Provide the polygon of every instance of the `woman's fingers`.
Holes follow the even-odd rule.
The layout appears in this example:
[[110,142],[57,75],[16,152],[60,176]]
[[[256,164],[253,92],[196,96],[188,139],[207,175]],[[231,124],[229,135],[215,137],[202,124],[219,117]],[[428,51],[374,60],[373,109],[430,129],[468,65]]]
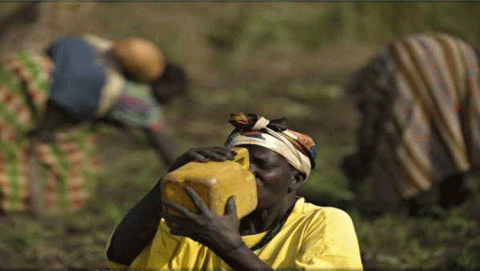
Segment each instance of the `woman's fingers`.
[[164,217],[167,222],[171,233],[175,235],[186,236],[191,236],[193,231],[192,230],[192,226],[191,221],[184,218],[169,214],[168,214]]
[[235,204],[236,197],[232,195],[233,196],[230,196],[225,207],[225,216],[232,216],[237,217],[236,202]]
[[229,160],[233,160],[236,154],[236,152],[232,150],[222,147],[213,147],[212,150],[216,152],[218,154],[222,156],[223,156]]
[[182,216],[192,220],[195,219],[195,214],[186,208],[174,202],[170,201],[164,201],[164,203],[166,206],[171,208]]
[[[184,191],[188,196],[196,207],[199,214],[200,213],[206,214],[209,212],[211,212],[210,209],[203,199],[197,194],[195,190],[190,187],[185,187]],[[194,219],[195,218],[195,214],[191,212],[191,211],[177,203],[170,201],[165,201],[164,204],[171,208],[175,211],[179,213],[181,215],[190,219]]]
[[197,153],[201,154],[205,158],[217,161],[233,160],[234,156],[234,154],[229,150],[224,148],[218,147],[213,147],[209,148],[197,149]]
[[200,154],[206,158],[211,158],[219,161],[230,160],[234,159],[236,153],[234,151],[221,147],[210,147],[206,148],[194,149],[195,152]]
[[206,156],[202,153],[198,151],[194,151],[188,154],[191,156],[191,157],[193,161],[204,162],[208,161],[208,157]]
[[205,214],[209,212],[210,210],[208,206],[202,198],[197,194],[195,190],[190,187],[185,187],[185,192],[189,197],[197,208],[199,212]]
[[236,152],[232,150],[227,149],[223,147],[208,147],[206,148],[195,148],[191,149],[176,159],[169,171],[174,170],[190,162],[206,162],[211,160],[216,161],[220,161],[233,160],[236,154]]

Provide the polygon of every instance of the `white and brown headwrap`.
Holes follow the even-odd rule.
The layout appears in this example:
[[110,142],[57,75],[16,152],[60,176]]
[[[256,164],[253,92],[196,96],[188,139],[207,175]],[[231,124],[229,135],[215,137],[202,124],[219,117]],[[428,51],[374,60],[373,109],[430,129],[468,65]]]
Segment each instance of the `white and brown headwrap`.
[[235,128],[228,138],[225,144],[229,148],[242,145],[257,145],[267,148],[276,152],[286,159],[293,167],[309,176],[315,165],[316,148],[313,140],[310,136],[291,130],[285,128],[286,118],[270,120],[255,114],[246,114],[240,113],[238,114],[232,114],[229,121]]

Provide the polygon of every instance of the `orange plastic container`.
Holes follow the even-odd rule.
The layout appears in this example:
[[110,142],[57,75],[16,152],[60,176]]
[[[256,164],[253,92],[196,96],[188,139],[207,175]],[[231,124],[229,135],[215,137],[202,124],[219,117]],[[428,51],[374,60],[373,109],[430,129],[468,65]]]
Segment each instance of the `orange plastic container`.
[[[248,150],[244,148],[233,148],[237,153],[233,161],[228,160],[223,162],[211,161],[203,163],[199,162],[190,162],[175,170],[165,175],[162,180],[162,199],[177,203],[185,207],[195,213],[197,209],[187,194],[185,193],[184,188],[188,186],[194,189],[207,204],[211,210],[220,215],[224,214],[226,204],[229,197],[235,194],[236,198],[237,215],[240,218],[244,217],[255,209],[257,205],[257,193],[255,179],[252,173],[248,171],[249,167]],[[166,209],[168,213],[174,214],[175,212],[169,208]]]

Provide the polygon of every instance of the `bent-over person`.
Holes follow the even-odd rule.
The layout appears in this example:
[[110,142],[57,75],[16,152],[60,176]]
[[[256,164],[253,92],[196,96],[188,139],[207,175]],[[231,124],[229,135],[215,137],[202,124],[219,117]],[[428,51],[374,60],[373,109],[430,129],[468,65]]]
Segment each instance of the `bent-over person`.
[[[186,78],[182,69],[165,61],[160,49],[150,42],[139,38],[130,38],[114,42],[88,35],[80,38],[70,37],[57,40],[42,54],[24,51],[8,54],[0,64],[0,213],[29,212],[36,213],[45,212],[52,213],[76,211],[83,206],[88,197],[90,184],[94,183],[99,167],[93,130],[96,123],[104,122],[121,127],[137,127],[144,130],[153,147],[157,150],[166,165],[170,166],[174,159],[174,143],[163,131],[161,104],[180,95],[186,88]],[[122,64],[122,58],[149,58],[151,62],[141,61],[128,67]],[[141,67],[145,62],[151,65]]]
[[355,73],[347,91],[361,113],[361,123],[358,132],[356,153],[345,158],[343,165],[344,171],[349,178],[354,189],[369,175],[373,181],[375,200],[378,204],[378,211],[395,210],[409,210],[410,214],[417,214],[419,206],[435,204],[445,207],[461,204],[469,195],[474,193],[478,184],[477,174],[480,166],[480,94],[478,53],[473,47],[460,39],[443,33],[411,34],[403,39],[391,42],[362,69]]

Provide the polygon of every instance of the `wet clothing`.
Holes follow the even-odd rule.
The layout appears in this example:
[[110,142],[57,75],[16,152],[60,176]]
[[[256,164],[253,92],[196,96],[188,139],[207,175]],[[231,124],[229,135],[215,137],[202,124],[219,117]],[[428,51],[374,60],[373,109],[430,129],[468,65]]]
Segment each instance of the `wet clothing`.
[[356,74],[352,84],[347,90],[360,111],[365,123],[371,123],[370,127],[360,127],[358,144],[370,144],[374,146],[371,156],[371,172],[374,182],[387,183],[404,198],[410,198],[430,189],[444,179],[459,173],[463,173],[480,166],[480,93],[478,56],[472,47],[460,39],[444,34],[415,34],[391,43],[360,71]]
[[[341,210],[330,207],[321,207],[305,202],[303,198],[299,198],[282,228],[269,242],[254,251],[257,256],[274,270],[280,269],[298,270],[302,269],[309,270],[362,270],[362,266],[357,239],[352,221],[348,214]],[[162,219],[152,242],[142,251],[128,268],[134,269],[177,270],[230,270],[229,266],[218,257],[208,248],[186,237],[177,236],[170,234],[164,220]],[[257,234],[241,236],[247,246],[252,247],[259,242],[265,236],[266,232]],[[127,268],[119,264],[111,263],[111,268]]]

